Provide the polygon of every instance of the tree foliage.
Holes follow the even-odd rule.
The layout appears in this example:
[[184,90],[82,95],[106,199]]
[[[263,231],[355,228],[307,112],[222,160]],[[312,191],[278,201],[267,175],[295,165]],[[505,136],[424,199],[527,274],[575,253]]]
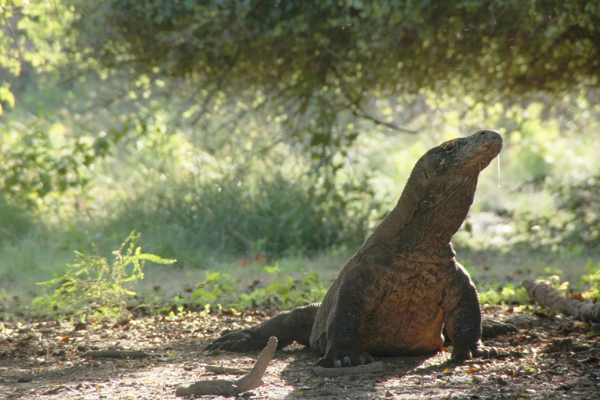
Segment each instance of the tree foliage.
[[[108,0],[100,2],[85,0],[63,0],[32,2],[13,0],[1,5],[0,63],[0,102],[5,109],[14,106],[18,85],[67,85],[70,94],[89,90],[69,106],[96,137],[104,128],[95,129],[102,111],[109,110],[111,121],[124,122],[117,138],[109,131],[105,141],[116,142],[120,137],[145,132],[163,110],[169,110],[163,135],[183,126],[195,144],[212,153],[221,148],[249,148],[254,153],[264,153],[283,141],[312,155],[316,163],[340,168],[348,147],[364,129],[367,122],[405,132],[414,132],[416,116],[424,114],[424,97],[433,93],[445,99],[467,96],[473,103],[531,95],[543,92],[565,95],[575,90],[598,87],[600,68],[600,7],[595,2],[578,0],[519,1],[501,0],[444,2],[440,1],[276,0]],[[91,132],[73,132],[73,137]],[[73,154],[86,156],[75,148]]]
[[71,189],[85,190],[89,183],[90,167],[97,159],[105,156],[109,150],[109,142],[104,135],[93,140],[88,137],[81,137],[58,144],[59,140],[53,139],[51,133],[40,130],[33,126],[29,130],[17,135],[4,135],[4,140],[0,145],[3,157],[0,161],[0,188],[6,198],[12,200],[21,206],[27,208],[35,208],[41,200],[49,194],[60,195]]
[[[139,73],[161,73],[180,77],[196,73],[204,80],[240,89],[259,86],[276,92],[287,88],[300,95],[323,91],[324,85],[340,89],[353,104],[365,89],[389,91],[393,93],[430,88],[438,89],[453,79],[484,94],[491,90],[514,93],[536,90],[569,90],[576,85],[597,85],[600,68],[600,6],[594,2],[577,0],[523,2],[502,0],[441,2],[431,1],[368,2],[347,0],[307,1],[258,0],[254,1],[215,0],[202,2],[157,0],[111,0],[98,7],[95,2],[79,1],[79,16],[76,25],[82,33],[80,44],[88,46],[91,55],[109,67],[133,65]],[[93,25],[96,29],[84,31]]]
[[194,123],[225,103],[234,120],[266,107],[288,135],[311,149],[322,148],[313,155],[324,159],[353,140],[359,131],[350,116],[354,115],[402,131],[411,131],[398,125],[410,124],[410,113],[404,112],[392,117],[389,112],[382,115],[373,105],[375,99],[402,96],[402,107],[410,106],[411,96],[426,89],[441,93],[468,94],[481,100],[545,92],[559,93],[570,92],[575,88],[596,87],[600,84],[600,6],[593,2],[578,0],[556,1],[464,0],[452,2],[432,1],[389,1],[321,0],[212,0],[204,2],[159,0],[111,0],[99,3],[82,0],[74,0],[75,14],[73,29],[78,32],[77,49],[110,70],[127,68],[137,76],[184,78],[191,98],[195,100],[185,112]]
[[[117,71],[133,75],[134,87],[143,92],[163,88],[165,76],[177,79],[169,81],[170,90],[189,100],[181,114],[194,124],[224,108],[233,122],[265,108],[274,122],[283,126],[280,141],[292,138],[313,149],[322,148],[314,154],[321,158],[332,155],[331,149],[343,149],[359,132],[352,115],[403,131],[412,131],[401,126],[411,121],[410,105],[416,94],[428,89],[440,94],[470,95],[482,100],[540,92],[569,93],[575,88],[598,87],[600,68],[600,6],[591,1],[575,0],[558,1],[462,0],[453,2],[427,1],[289,0],[210,0],[201,2],[189,0],[110,0],[99,2],[84,0],[63,0],[27,6],[24,1],[10,1],[2,8],[5,28],[0,47],[8,52],[4,59],[12,72],[19,71],[19,61],[39,65],[60,65],[63,75],[76,77],[91,69],[104,79]],[[374,108],[374,99],[401,97],[396,115]],[[0,91],[0,100],[14,104],[5,85]],[[26,33],[19,37],[17,28]],[[37,51],[28,51],[32,44]]]

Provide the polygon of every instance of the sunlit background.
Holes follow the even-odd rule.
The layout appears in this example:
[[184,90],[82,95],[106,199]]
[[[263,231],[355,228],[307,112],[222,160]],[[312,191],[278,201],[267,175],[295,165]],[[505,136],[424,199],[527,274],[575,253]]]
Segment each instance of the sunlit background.
[[526,277],[557,275],[577,286],[581,277],[598,270],[600,259],[600,108],[597,12],[570,0],[561,7],[533,1],[511,6],[495,0],[484,7],[467,0],[422,8],[408,3],[343,1],[111,1],[58,0],[0,3],[0,299],[9,303],[42,295],[48,288],[34,283],[60,276],[74,259],[74,250],[109,257],[134,229],[143,234],[139,243],[145,252],[178,260],[174,265],[146,266],[147,275],[136,290],[168,298],[192,289],[210,273],[227,273],[244,286],[315,272],[327,283],[386,213],[394,206],[415,162],[425,151],[445,140],[485,128],[498,130],[504,137],[504,150],[481,176],[471,214],[453,241],[458,253],[485,297],[517,285]]

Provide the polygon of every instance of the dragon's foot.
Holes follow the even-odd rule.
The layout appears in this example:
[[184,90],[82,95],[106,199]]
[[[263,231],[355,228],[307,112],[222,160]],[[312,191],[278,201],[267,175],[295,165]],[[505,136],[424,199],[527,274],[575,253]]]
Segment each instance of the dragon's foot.
[[241,330],[227,333],[223,335],[204,348],[206,351],[227,350],[227,351],[240,352],[250,351],[262,349],[265,345],[264,341],[261,341],[259,337],[247,330]]
[[499,355],[497,348],[479,345],[478,345],[472,347],[458,346],[454,346],[451,357],[451,361],[455,363],[462,363],[462,362],[476,357],[485,359],[492,358],[497,358]]
[[487,318],[484,318],[482,322],[482,338],[491,338],[495,337],[499,335],[504,335],[515,332],[518,330],[516,326],[512,324]]
[[354,351],[347,351],[328,351],[323,358],[322,358],[314,365],[326,368],[333,368],[357,366],[374,362],[373,358],[368,352]]

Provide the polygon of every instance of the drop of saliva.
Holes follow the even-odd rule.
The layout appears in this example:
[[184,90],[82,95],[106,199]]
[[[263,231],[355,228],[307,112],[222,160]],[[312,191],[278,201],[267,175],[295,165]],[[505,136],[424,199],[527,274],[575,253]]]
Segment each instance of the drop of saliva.
[[500,156],[498,153],[497,160],[497,170],[498,188],[502,187],[501,186],[500,177]]

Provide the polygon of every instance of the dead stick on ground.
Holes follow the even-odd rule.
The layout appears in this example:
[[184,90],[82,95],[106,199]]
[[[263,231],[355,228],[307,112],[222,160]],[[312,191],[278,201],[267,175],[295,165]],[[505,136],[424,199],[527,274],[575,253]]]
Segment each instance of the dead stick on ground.
[[107,349],[109,350],[91,351],[86,352],[86,355],[93,358],[140,358],[149,357],[149,354],[142,351],[129,351],[113,349]]
[[374,373],[378,373],[384,370],[384,366],[383,362],[379,361],[373,363],[351,367],[329,368],[317,367],[313,367],[313,370],[316,375],[328,377],[335,377],[351,375],[362,375]]
[[530,298],[538,303],[542,306],[581,320],[596,322],[600,322],[600,303],[592,303],[572,298],[567,298],[558,291],[551,282],[542,280],[524,280],[521,284],[525,287]]
[[236,381],[222,380],[199,381],[186,388],[178,388],[175,396],[184,397],[206,395],[216,395],[231,396],[251,390],[263,384],[262,378],[277,346],[278,341],[276,337],[271,337],[268,342],[267,346],[261,352],[252,370],[245,376]]

